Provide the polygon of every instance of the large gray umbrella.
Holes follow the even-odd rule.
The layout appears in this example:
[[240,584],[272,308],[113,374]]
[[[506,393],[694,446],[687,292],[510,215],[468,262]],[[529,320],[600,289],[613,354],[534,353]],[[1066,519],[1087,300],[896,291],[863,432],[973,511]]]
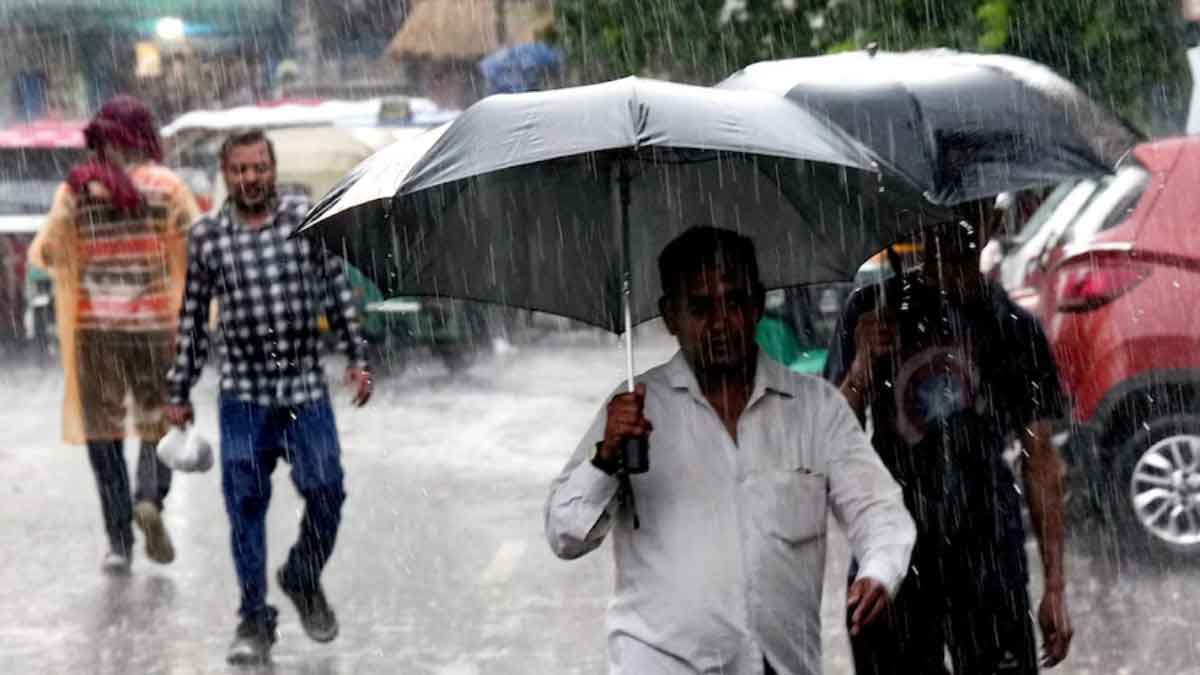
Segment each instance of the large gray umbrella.
[[[1110,172],[1139,139],[1136,133],[1066,80],[1040,64],[1019,57],[936,50],[899,53],[867,51],[765,62],[750,65],[719,84],[718,88],[767,91],[787,97],[809,112],[827,119],[870,148],[886,168],[901,175],[936,204],[949,204]],[[804,130],[808,117],[796,128]]]
[[542,92],[489,97],[469,108],[457,120],[409,143],[390,146],[364,162],[314,208],[302,232],[348,260],[375,281],[385,295],[428,295],[500,303],[571,317],[619,333],[657,314],[657,255],[666,243],[692,224],[711,223],[740,230],[756,240],[764,282],[771,287],[850,279],[861,262],[925,216],[920,196],[886,186],[867,152],[839,131],[776,96],[629,78],[601,84]]

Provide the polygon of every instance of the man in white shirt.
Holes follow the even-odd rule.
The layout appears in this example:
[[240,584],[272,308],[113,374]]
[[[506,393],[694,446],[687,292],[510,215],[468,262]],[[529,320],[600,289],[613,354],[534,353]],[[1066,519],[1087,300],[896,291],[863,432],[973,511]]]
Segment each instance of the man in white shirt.
[[[673,359],[639,376],[635,394],[618,394],[603,409],[552,486],[545,513],[545,531],[551,547],[560,558],[575,559],[597,548],[612,531],[617,581],[607,617],[609,666],[612,673],[816,674],[821,670],[820,606],[825,565],[827,509],[845,529],[861,571],[847,593],[853,633],[876,618],[889,602],[906,573],[915,534],[899,488],[873,450],[859,423],[838,390],[817,378],[795,374],[770,360],[755,347],[755,327],[763,312],[764,296],[752,241],[734,231],[695,226],[670,243],[658,259],[664,292],[659,309],[681,348]],[[651,470],[631,476],[623,472],[621,439],[649,436]],[[636,513],[622,483],[636,495]]]

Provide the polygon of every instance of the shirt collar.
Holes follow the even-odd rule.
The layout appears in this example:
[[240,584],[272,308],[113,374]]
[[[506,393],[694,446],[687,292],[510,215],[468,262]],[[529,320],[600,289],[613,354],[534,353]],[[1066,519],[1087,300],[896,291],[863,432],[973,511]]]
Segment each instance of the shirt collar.
[[[231,228],[250,228],[241,219],[238,215],[232,197],[227,197],[222,207],[224,218]],[[279,214],[284,211],[282,198],[276,197],[270,207],[271,214],[271,218],[262,224],[254,229],[259,230],[267,229],[276,226],[279,222]]]
[[[768,391],[790,398],[797,397],[797,392],[789,371],[766,355],[765,351],[759,348],[755,374],[755,380],[748,406],[763,396]],[[705,399],[692,369],[680,349],[667,364],[666,371],[668,382],[672,388],[686,390],[699,400]]]

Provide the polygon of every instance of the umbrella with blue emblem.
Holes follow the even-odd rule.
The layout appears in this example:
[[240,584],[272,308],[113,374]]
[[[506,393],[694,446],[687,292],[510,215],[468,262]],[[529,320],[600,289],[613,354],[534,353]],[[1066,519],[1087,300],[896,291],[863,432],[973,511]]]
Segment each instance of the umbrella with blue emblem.
[[528,42],[500,49],[488,55],[479,61],[477,68],[488,83],[493,93],[520,93],[538,90],[545,86],[547,78],[557,73],[562,66],[563,52],[543,42]]

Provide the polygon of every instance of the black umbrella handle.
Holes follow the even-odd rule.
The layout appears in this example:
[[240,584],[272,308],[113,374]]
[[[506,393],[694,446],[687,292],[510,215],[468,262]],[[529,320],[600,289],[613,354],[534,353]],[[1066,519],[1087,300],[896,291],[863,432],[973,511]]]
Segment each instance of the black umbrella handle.
[[618,493],[618,499],[622,508],[628,508],[632,517],[633,530],[640,530],[640,520],[637,509],[629,474],[623,470],[618,473],[619,486]]
[[631,475],[645,473],[650,469],[648,439],[642,435],[634,437],[623,437],[621,443],[621,466],[625,472]]
[[620,504],[631,513],[634,530],[640,529],[640,522],[630,477],[634,474],[643,474],[649,470],[649,447],[648,438],[644,436],[623,437],[621,441],[620,467],[618,473],[620,485],[618,492]]

